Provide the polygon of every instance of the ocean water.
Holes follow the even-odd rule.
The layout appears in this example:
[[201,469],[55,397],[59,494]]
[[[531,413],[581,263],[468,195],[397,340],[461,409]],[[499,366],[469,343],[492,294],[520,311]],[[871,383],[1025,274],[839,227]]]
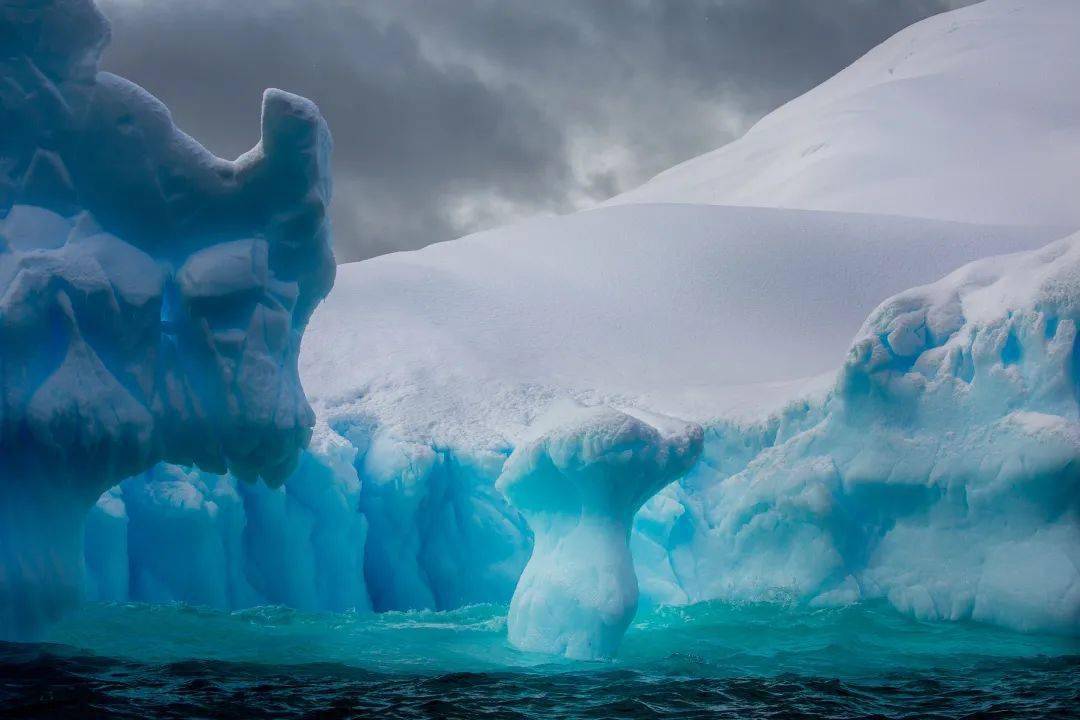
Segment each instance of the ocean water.
[[91,604],[53,630],[46,643],[0,645],[0,715],[7,717],[213,718],[362,717],[399,718],[707,718],[783,717],[970,718],[1080,718],[1080,646],[1075,638],[1020,634],[977,623],[924,623],[877,604],[813,610],[778,602],[746,605],[715,603],[642,611],[628,633],[617,661],[598,663],[572,662],[518,652],[505,643],[505,607],[477,606],[449,612],[319,614],[273,607],[231,613],[183,605]]

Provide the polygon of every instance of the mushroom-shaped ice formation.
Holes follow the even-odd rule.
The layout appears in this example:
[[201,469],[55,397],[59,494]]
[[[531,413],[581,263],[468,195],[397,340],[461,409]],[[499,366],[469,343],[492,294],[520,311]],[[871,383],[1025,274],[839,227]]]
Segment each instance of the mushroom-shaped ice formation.
[[107,487],[164,460],[276,483],[285,479],[311,435],[314,418],[296,368],[301,337],[312,311],[329,290],[335,273],[325,212],[330,198],[330,135],[319,111],[310,101],[275,89],[263,98],[262,140],[235,162],[217,158],[175,127],[166,107],[138,86],[96,68],[110,29],[90,0],[41,0],[0,4],[0,260],[0,639],[31,637],[78,599],[82,578],[84,516]]
[[510,642],[519,649],[562,655],[575,659],[601,659],[613,656],[638,606],[638,585],[628,544],[633,515],[652,495],[687,472],[701,453],[704,431],[697,425],[634,411],[633,415],[606,406],[586,407],[566,404],[555,407],[533,425],[529,439],[517,447],[508,460],[496,485],[525,517],[536,538],[532,555],[517,585],[509,610],[508,633]]

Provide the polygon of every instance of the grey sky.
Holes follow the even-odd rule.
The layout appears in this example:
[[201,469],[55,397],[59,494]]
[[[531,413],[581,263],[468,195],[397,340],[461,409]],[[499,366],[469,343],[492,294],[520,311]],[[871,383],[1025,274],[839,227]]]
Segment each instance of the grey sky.
[[817,84],[896,31],[921,18],[968,2],[959,0],[425,0],[97,0],[115,28],[103,68],[136,80],[168,104],[180,126],[222,156],[237,156],[257,141],[259,100],[263,87],[276,86],[311,97],[323,109],[335,138],[335,236],[339,262],[421,246],[541,212],[563,212],[591,204],[641,183],[656,172],[732,140],[763,114]]

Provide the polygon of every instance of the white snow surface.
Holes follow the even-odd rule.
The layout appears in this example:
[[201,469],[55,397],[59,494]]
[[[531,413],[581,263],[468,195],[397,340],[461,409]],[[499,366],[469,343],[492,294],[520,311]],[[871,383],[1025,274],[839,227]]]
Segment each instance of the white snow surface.
[[796,208],[892,214],[991,224],[1047,224],[1080,227],[1080,206],[1075,197],[1080,181],[1080,73],[1076,47],[1080,31],[1080,7],[1075,0],[989,0],[927,19],[896,34],[834,77],[763,118],[739,140],[663,172],[645,184],[611,200],[611,204],[673,202]]
[[[929,280],[978,257],[1040,246],[1059,235],[1054,230],[979,226],[883,216],[672,204],[616,207],[546,219],[340,267],[334,290],[315,314],[304,336],[300,364],[305,390],[318,411],[332,424],[340,416],[366,416],[405,438],[463,449],[498,448],[512,442],[551,401],[568,396],[591,402],[621,402],[699,422],[719,417],[760,418],[788,403],[803,380],[838,368],[858,327],[881,298]],[[827,385],[827,379],[809,382],[812,391]]]

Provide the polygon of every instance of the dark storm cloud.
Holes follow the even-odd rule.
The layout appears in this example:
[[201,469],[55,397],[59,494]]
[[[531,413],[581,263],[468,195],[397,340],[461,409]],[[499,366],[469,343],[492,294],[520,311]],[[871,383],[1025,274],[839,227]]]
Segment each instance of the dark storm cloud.
[[258,140],[258,100],[264,87],[276,85],[318,101],[335,135],[335,225],[339,260],[352,260],[396,249],[413,248],[536,212],[571,210],[632,187],[661,169],[730,141],[761,115],[820,82],[895,31],[964,0],[735,0],[662,2],[597,0],[458,0],[449,3],[426,0],[98,0],[114,25],[114,39],[103,66],[147,87],[170,106],[179,125],[220,155],[235,156]]

